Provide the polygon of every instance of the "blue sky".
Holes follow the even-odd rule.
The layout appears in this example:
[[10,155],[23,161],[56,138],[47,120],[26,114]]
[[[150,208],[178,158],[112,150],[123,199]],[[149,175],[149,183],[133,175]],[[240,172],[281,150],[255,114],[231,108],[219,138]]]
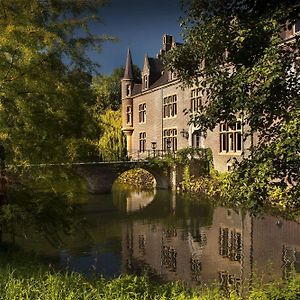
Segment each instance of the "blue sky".
[[100,16],[103,22],[92,27],[94,33],[101,34],[106,34],[114,36],[118,38],[118,42],[108,42],[104,43],[101,53],[97,53],[91,52],[90,55],[93,60],[101,65],[100,73],[105,74],[110,74],[114,68],[124,65],[126,57],[127,47],[131,48],[133,63],[138,65],[141,69],[145,52],[151,57],[154,57],[161,47],[162,39],[162,35],[165,33],[175,36],[176,40],[181,42],[179,22],[179,17],[183,15],[179,5],[179,0],[151,0],[147,1],[143,0],[110,0],[109,4],[101,9]]

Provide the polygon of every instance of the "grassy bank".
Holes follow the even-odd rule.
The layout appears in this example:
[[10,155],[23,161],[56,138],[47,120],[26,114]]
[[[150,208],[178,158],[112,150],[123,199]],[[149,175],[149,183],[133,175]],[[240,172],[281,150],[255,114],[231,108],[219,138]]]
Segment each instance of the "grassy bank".
[[[114,300],[137,299],[135,300],[146,299],[176,299],[180,300],[197,299],[209,300],[228,299],[242,299],[234,292],[225,296],[217,289],[196,290],[187,288],[178,283],[159,284],[151,282],[148,278],[140,276],[125,275],[111,280],[107,280],[103,278],[87,278],[80,274],[74,273],[57,272],[53,270],[51,266],[43,265],[36,259],[19,251],[9,248],[1,246],[0,257],[0,299],[28,299],[32,300],[37,299],[77,299],[85,299],[89,300],[98,299],[104,300],[109,299]],[[300,276],[294,276],[289,281],[282,283],[273,283],[262,288],[254,288],[246,299],[274,299],[281,300],[286,299],[295,300],[300,298]]]

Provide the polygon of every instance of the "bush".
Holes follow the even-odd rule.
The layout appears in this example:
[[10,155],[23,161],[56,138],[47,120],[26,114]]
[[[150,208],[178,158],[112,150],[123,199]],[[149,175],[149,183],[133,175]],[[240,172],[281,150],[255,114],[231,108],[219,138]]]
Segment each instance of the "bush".
[[155,180],[152,174],[151,174],[147,171],[143,169],[134,169],[127,171],[122,174],[119,177],[117,181],[118,183],[127,184],[133,187],[144,189],[152,189],[155,185]]

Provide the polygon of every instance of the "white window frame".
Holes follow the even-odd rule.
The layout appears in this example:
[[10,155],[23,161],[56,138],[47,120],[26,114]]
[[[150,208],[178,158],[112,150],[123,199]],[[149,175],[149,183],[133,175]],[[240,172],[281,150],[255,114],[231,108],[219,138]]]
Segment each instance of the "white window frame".
[[[164,151],[177,151],[178,139],[178,132],[177,128],[164,128],[163,131],[163,147]],[[169,143],[170,147],[168,149],[168,145]],[[170,141],[170,143],[167,142]]]
[[144,75],[143,77],[144,85],[144,89],[148,89],[149,87],[149,75]]
[[192,134],[192,147],[195,148],[203,148],[203,136],[200,130],[195,130]]
[[146,103],[142,103],[141,104],[140,103],[138,107],[139,113],[139,123],[146,123]]
[[177,96],[175,93],[174,95],[170,95],[163,98],[163,117],[164,119],[173,118],[177,117]]
[[196,88],[191,90],[191,97],[190,104],[191,110],[192,112],[196,112],[200,111],[200,110],[202,106],[202,101],[204,94],[204,89],[202,88]]
[[220,134],[219,143],[220,149],[220,153],[223,154],[241,154],[243,150],[243,130],[241,120],[236,120],[238,121],[234,124],[230,125],[227,123],[221,123],[219,128]]
[[139,152],[142,153],[146,151],[146,132],[140,132],[139,135]]

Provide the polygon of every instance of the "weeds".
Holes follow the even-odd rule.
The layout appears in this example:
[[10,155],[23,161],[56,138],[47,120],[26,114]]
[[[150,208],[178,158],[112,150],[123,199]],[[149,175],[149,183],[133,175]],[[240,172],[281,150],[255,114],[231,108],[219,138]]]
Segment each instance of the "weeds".
[[[117,278],[109,280],[102,277],[87,278],[82,274],[71,272],[57,272],[43,264],[40,263],[38,259],[17,249],[1,244],[0,253],[0,299],[7,300],[25,299],[32,300],[38,299],[43,300],[133,300],[217,300],[225,299],[230,300],[240,300],[243,298],[234,291],[228,292],[225,297],[223,293],[219,288],[191,289],[180,283],[176,282],[161,284],[150,281],[146,276],[123,275]],[[296,300],[300,299],[300,274],[293,274],[287,281],[273,282],[266,285],[255,285],[244,299],[255,300],[261,299],[280,300]]]

